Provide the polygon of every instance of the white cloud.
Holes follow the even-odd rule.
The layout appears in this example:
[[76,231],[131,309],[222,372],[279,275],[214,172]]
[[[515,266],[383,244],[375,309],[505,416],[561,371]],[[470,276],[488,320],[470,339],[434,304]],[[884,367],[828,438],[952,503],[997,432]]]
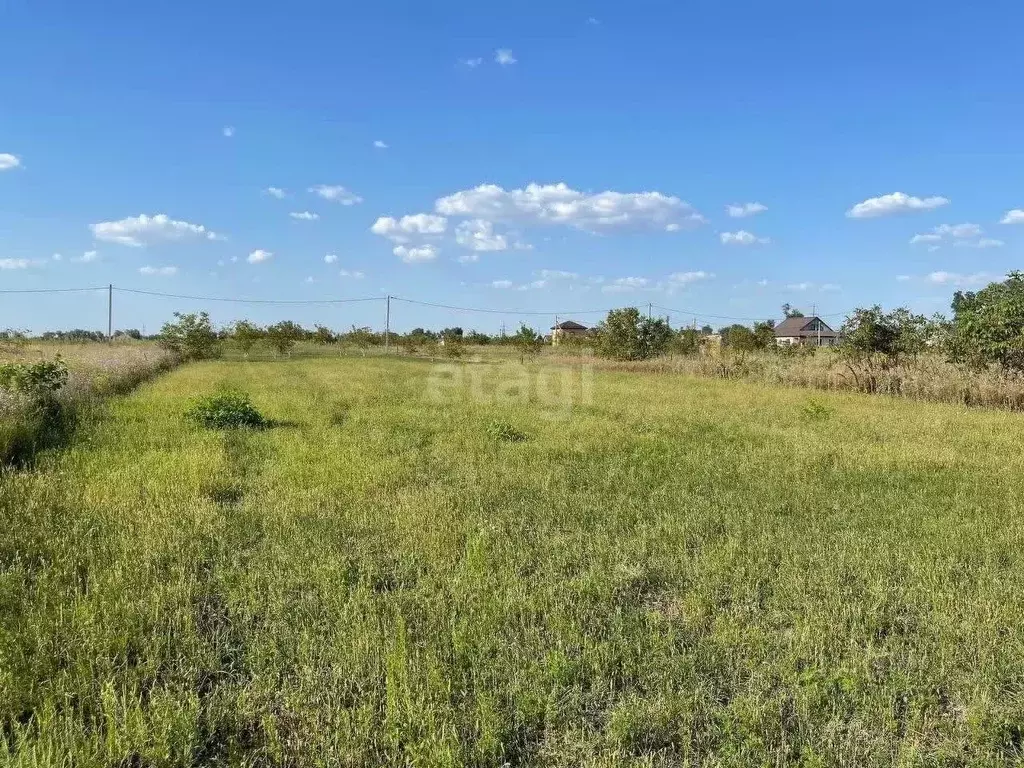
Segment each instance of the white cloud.
[[155,267],[151,266],[144,266],[139,269],[140,274],[144,275],[148,275],[171,276],[177,274],[178,268],[174,266]]
[[668,284],[676,286],[684,286],[690,283],[713,278],[714,274],[702,270],[700,271],[679,272],[669,275],[668,280]]
[[944,224],[935,227],[931,233],[917,234],[910,239],[910,245],[925,244],[929,245],[928,251],[937,250],[941,242],[952,242],[959,247],[986,248],[999,247],[1005,244],[1000,240],[982,237],[984,230],[976,223],[963,223],[954,225]]
[[1004,246],[1005,242],[1001,240],[992,238],[981,238],[975,241],[966,241],[958,242],[957,245],[980,249],[984,249]]
[[620,228],[651,228],[663,230],[670,225],[694,226],[705,221],[686,201],[657,192],[623,193],[612,191],[588,194],[570,188],[564,183],[544,185],[532,183],[522,189],[506,190],[495,184],[485,184],[440,198],[435,202],[435,210],[440,214],[481,219],[489,221],[520,221],[542,225],[564,224],[584,231],[597,232]]
[[405,245],[398,245],[393,249],[393,253],[406,263],[416,263],[430,261],[434,260],[437,256],[439,251],[434,245],[427,244],[420,246],[411,248]]
[[562,270],[556,270],[542,269],[537,273],[540,278],[547,280],[576,280],[580,276],[576,273]]
[[311,276],[307,276],[304,282],[308,284],[314,283],[315,281],[313,277]]
[[133,247],[140,247],[162,241],[178,241],[188,239],[218,240],[219,236],[202,225],[170,219],[165,213],[152,216],[142,214],[136,217],[131,217],[116,221],[100,222],[89,226],[96,240],[115,243]]
[[506,235],[494,233],[492,223],[483,219],[472,219],[460,223],[456,228],[455,232],[456,242],[462,246],[476,252],[504,251],[510,247]]
[[510,49],[496,49],[494,57],[494,61],[500,65],[507,66],[517,63],[517,60]]
[[19,167],[21,164],[20,158],[18,156],[8,153],[0,153],[0,171],[8,170]]
[[801,282],[784,285],[784,289],[791,291],[810,291],[814,290],[822,292],[831,292],[840,290],[841,286],[830,283],[818,284],[811,282]]
[[264,193],[272,197],[279,199],[283,199],[286,195],[286,193],[284,189],[271,186],[265,189]]
[[345,206],[351,206],[362,202],[362,198],[348,190],[344,187],[339,185],[315,185],[307,190],[327,200],[338,203]]
[[758,202],[749,202],[740,204],[731,204],[726,206],[726,210],[729,216],[735,218],[742,218],[754,215],[767,210],[768,207]]
[[428,236],[444,234],[447,227],[447,219],[442,216],[424,213],[412,215],[407,215],[398,219],[388,216],[378,218],[371,227],[370,231],[378,235],[386,237],[396,243],[406,243],[414,236]]
[[390,146],[382,140],[378,139],[373,142],[373,147],[380,149],[386,149]]
[[939,226],[934,229],[935,233],[941,236],[948,236],[958,239],[963,239],[977,237],[981,235],[983,230],[979,225],[972,223],[962,223],[964,224],[952,225],[944,224]]
[[361,271],[352,271],[343,269],[339,271],[339,276],[355,279],[362,279],[366,275]]
[[911,280],[911,276],[907,275],[897,275],[896,278],[897,281],[904,282]]
[[588,17],[587,22],[588,26],[589,25],[595,26],[600,24],[600,22],[597,18],[593,17]]
[[25,269],[32,265],[28,259],[18,258],[0,258],[0,270],[8,270]]
[[235,134],[235,128],[232,126],[225,126],[222,130],[222,135],[226,138],[232,138]]
[[947,198],[939,196],[920,198],[908,195],[902,192],[897,192],[868,199],[855,205],[845,213],[848,218],[870,218],[908,211],[923,210],[930,210],[946,205],[950,202]]
[[319,214],[307,211],[302,212],[290,212],[290,217],[297,220],[310,221],[318,220],[320,218]]
[[607,293],[628,292],[647,287],[650,281],[646,278],[636,277],[625,277],[616,279],[602,287],[602,291]]
[[63,258],[62,254],[58,253],[53,253],[51,259],[54,261],[61,261]]
[[[1020,209],[1014,209],[1007,212],[1001,220],[1001,224],[1019,224],[1024,223],[1024,210]],[[0,154],[0,161],[2,161],[3,156]],[[0,162],[0,168],[2,168],[2,162]]]
[[472,58],[460,59],[460,64],[468,68],[473,69],[479,66],[483,63],[483,59],[478,57],[476,58]]
[[248,255],[247,260],[250,264],[256,264],[265,262],[269,260],[273,257],[273,253],[262,249],[254,250]]
[[97,261],[99,256],[98,251],[94,250],[84,252],[80,257],[73,257],[70,261],[77,263],[89,263]]
[[513,287],[513,282],[508,280],[496,280],[491,283],[491,287],[502,289],[507,289]]
[[957,286],[967,286],[984,284],[993,280],[993,276],[983,272],[971,274],[962,274],[943,271],[935,271],[926,276],[926,281],[937,284],[949,284]]
[[325,263],[330,264],[337,262],[338,258],[337,254],[330,253],[332,254],[326,254],[323,259]]
[[734,232],[724,232],[720,233],[720,239],[723,244],[747,245],[760,244],[766,244],[770,242],[770,239],[766,237],[759,237],[751,233],[744,230]]

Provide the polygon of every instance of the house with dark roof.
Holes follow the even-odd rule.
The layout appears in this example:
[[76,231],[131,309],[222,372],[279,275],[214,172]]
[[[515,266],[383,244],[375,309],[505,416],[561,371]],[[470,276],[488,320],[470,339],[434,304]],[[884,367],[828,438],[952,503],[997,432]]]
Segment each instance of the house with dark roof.
[[551,340],[553,345],[556,345],[566,338],[573,337],[583,337],[587,335],[589,329],[585,326],[572,320],[566,320],[551,327]]
[[817,346],[832,346],[838,343],[839,335],[822,320],[818,316],[802,317],[788,317],[774,327],[775,340],[777,345],[782,346],[796,345]]

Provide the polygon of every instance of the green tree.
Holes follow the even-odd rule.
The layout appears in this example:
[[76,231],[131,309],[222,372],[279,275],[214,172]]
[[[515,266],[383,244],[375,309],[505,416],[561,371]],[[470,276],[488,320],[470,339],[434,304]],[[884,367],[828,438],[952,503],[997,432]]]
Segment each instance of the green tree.
[[934,326],[923,316],[912,313],[907,308],[898,308],[885,314],[879,305],[868,308],[857,308],[845,320],[840,330],[841,341],[838,347],[838,352],[860,388],[870,392],[877,391],[880,373],[905,365],[925,350]]
[[254,345],[266,336],[265,332],[263,328],[246,320],[239,320],[233,325],[231,336],[235,343],[247,358]]
[[774,326],[774,322],[770,320],[757,322],[754,324],[753,333],[756,340],[756,349],[774,349],[776,346]]
[[672,339],[669,346],[669,350],[675,354],[687,356],[697,354],[700,350],[703,340],[703,334],[695,329],[689,328],[684,328],[677,332]]
[[607,318],[597,327],[597,353],[603,357],[620,360],[644,360],[666,353],[673,335],[668,323],[662,318],[649,318],[642,316],[638,309],[630,307],[609,311]]
[[1024,372],[1024,271],[1011,271],[1005,281],[992,283],[978,292],[956,292],[952,302],[953,313],[949,351],[952,360],[978,368],[994,363],[1007,371]]
[[175,352],[187,359],[205,359],[215,356],[217,349],[217,335],[212,326],[208,313],[204,312],[186,314],[175,312],[173,316],[177,321],[165,323],[158,336],[158,343],[163,347]]
[[793,307],[788,303],[784,303],[781,308],[785,318],[797,318],[804,317],[804,314],[799,310]]
[[365,356],[367,350],[379,341],[377,335],[373,333],[369,327],[357,327],[353,325],[350,331],[344,335],[345,342],[353,345]]
[[334,344],[338,339],[337,337],[331,329],[325,326],[317,324],[311,338],[316,343],[324,345]]
[[280,355],[288,354],[298,340],[302,339],[308,334],[301,326],[291,321],[282,321],[266,328],[266,337],[268,341]]
[[521,362],[524,361],[527,355],[534,355],[538,354],[543,344],[543,338],[537,331],[523,323],[520,327],[516,334],[511,337],[514,344],[520,350]]
[[449,340],[449,339],[462,340],[464,335],[464,330],[460,327],[450,327],[442,330],[439,335],[442,339]]

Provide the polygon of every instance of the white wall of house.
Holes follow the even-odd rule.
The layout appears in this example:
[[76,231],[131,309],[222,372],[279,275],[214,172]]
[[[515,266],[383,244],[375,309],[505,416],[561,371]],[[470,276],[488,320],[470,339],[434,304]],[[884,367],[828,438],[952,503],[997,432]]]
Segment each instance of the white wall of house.
[[[802,343],[811,346],[818,346],[819,339],[813,335],[808,337],[776,337],[776,345],[783,346],[797,345]],[[838,340],[834,337],[822,337],[820,340],[820,346],[824,347],[829,346],[833,346]]]

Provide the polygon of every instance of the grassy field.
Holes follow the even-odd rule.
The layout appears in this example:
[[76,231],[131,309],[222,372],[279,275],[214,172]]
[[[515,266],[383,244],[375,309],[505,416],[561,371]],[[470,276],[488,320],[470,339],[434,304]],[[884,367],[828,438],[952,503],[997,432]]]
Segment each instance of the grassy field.
[[[32,472],[5,474],[0,483],[0,762],[14,766],[344,765],[487,766],[1012,765],[1024,755],[1024,547],[1020,415],[893,399],[630,372],[573,373],[562,393],[545,395],[560,374],[534,366],[436,365],[421,360],[348,359],[279,362],[211,362],[181,367],[118,401],[64,452],[46,454]],[[182,417],[189,398],[227,385],[244,387],[276,426],[266,431],[205,432]]]

